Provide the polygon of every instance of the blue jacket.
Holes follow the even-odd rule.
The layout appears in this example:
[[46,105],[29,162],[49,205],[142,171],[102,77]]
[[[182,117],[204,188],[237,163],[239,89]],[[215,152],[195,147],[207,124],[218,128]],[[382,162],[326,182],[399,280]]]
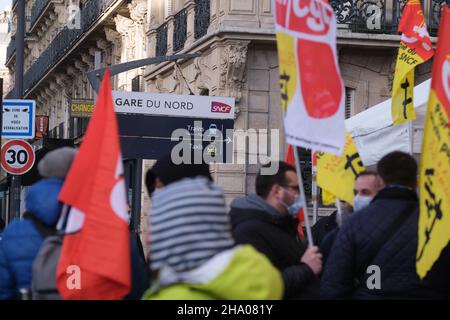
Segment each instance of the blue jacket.
[[[0,242],[0,299],[14,299],[19,298],[19,293],[21,288],[29,289],[31,284],[32,264],[41,246],[43,239],[31,220],[26,219],[20,220],[17,219],[11,222],[4,231],[3,238]],[[54,178],[48,178],[35,183],[30,189],[26,198],[26,210],[37,218],[44,224],[50,227],[54,227],[58,220],[63,205],[58,200],[58,196],[64,181]]]
[[[442,294],[426,281],[421,281],[417,275],[415,267],[417,247],[419,205],[416,193],[408,189],[399,187],[386,187],[376,196],[369,206],[353,214],[340,229],[332,247],[321,281],[321,298],[328,299],[413,299],[442,298]],[[391,238],[385,242],[374,258],[375,247],[378,239],[385,240],[391,226],[397,217],[406,210],[410,213]],[[368,265],[376,265],[380,267],[381,289],[374,289],[370,290],[367,286],[367,279],[375,273],[366,273]]]

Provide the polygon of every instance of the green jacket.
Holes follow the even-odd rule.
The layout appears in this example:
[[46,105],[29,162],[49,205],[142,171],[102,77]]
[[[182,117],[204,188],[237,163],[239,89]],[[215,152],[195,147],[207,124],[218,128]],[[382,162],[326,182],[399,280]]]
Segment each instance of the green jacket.
[[242,245],[221,253],[215,256],[197,269],[181,274],[172,274],[172,276],[165,272],[160,272],[160,288],[150,288],[144,295],[143,299],[150,300],[209,300],[216,299],[245,300],[282,299],[284,289],[282,278],[280,273],[265,256],[249,245]]

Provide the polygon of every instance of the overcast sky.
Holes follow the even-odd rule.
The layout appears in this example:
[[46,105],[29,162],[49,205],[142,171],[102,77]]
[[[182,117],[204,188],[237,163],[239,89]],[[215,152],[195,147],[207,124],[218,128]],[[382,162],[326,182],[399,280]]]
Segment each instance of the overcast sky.
[[11,6],[12,2],[12,0],[0,0],[0,11],[4,9],[5,7],[9,5]]

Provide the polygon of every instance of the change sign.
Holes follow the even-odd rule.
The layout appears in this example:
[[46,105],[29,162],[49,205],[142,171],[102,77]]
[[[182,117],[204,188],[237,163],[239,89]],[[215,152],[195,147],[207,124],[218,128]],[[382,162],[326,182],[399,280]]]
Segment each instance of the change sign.
[[34,138],[35,132],[35,100],[4,100],[2,109],[3,115],[2,136],[7,138],[11,138],[30,139]]
[[84,118],[89,118],[91,117],[94,110],[94,106],[95,104],[94,100],[90,99],[75,99],[75,98],[69,100],[70,109],[70,113],[71,117]]

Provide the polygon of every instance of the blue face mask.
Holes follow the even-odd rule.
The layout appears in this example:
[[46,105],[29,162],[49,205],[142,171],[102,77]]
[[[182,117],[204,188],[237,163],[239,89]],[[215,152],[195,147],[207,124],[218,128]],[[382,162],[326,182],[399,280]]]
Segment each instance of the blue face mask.
[[370,201],[371,202],[373,198],[368,196],[362,196],[358,194],[354,198],[354,211],[358,211],[370,205]]
[[302,197],[298,196],[294,199],[294,202],[290,205],[288,205],[282,201],[279,201],[283,204],[282,205],[286,207],[290,216],[296,217],[299,211],[302,207],[302,203],[301,198]]

